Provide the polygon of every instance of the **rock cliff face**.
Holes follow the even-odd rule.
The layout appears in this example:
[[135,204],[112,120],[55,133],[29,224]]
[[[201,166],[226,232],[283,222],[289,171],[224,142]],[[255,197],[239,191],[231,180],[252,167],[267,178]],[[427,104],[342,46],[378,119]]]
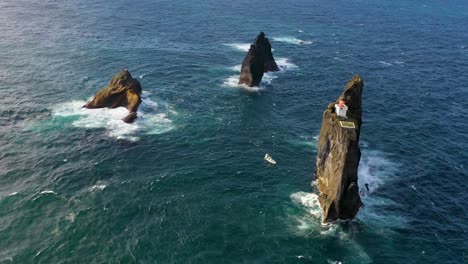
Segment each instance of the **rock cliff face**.
[[[342,95],[334,102],[329,105],[323,114],[322,125],[318,142],[318,150],[316,164],[317,187],[320,193],[318,199],[323,212],[323,222],[330,222],[340,219],[350,219],[354,218],[362,204],[359,193],[358,180],[357,172],[361,154],[359,146],[359,138],[361,125],[362,103],[363,80],[358,76],[354,76],[348,83]],[[348,107],[347,118],[338,116],[335,112],[335,106],[340,100],[344,100]],[[346,121],[354,123],[355,128],[346,128],[341,125],[339,121]]]
[[260,32],[260,33],[256,38],[253,45],[255,45],[260,52],[263,59],[264,65],[264,72],[275,71],[279,71],[279,69],[274,59],[272,52],[272,47],[267,37],[266,39],[264,32]]
[[271,45],[268,39],[262,31],[256,38],[254,42],[251,46],[248,53],[243,61],[240,75],[239,84],[245,84],[251,87],[260,85],[262,77],[264,72],[273,71],[278,71],[279,69],[273,57],[271,49]]
[[240,78],[238,84],[244,84],[250,87],[259,86],[261,82],[263,76],[264,70],[264,64],[263,57],[259,54],[261,53],[256,46],[252,45],[251,46],[242,64]]
[[124,107],[129,110],[129,115],[124,118],[123,121],[129,123],[133,122],[137,117],[136,111],[141,103],[141,96],[142,88],[138,80],[133,79],[127,68],[112,78],[108,85],[99,91],[92,100],[82,107],[93,109],[91,108],[102,108],[107,107],[111,108]]

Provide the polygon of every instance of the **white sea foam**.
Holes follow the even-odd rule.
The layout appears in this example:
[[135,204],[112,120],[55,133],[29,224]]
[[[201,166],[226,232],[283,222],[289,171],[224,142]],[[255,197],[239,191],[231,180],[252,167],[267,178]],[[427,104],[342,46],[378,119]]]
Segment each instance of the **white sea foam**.
[[272,72],[267,72],[269,73],[264,73],[262,80],[262,85],[270,85],[274,79],[278,78],[278,76],[277,76]]
[[[278,66],[281,72],[289,70],[294,70],[300,67],[293,63],[287,58],[281,57],[275,59],[276,63]],[[240,63],[239,65],[233,66],[229,68],[231,70],[237,72],[241,72],[242,65]],[[269,72],[264,74],[264,78],[266,77],[267,79],[271,77],[271,76],[275,74],[275,72]]]
[[[271,84],[274,79],[278,78],[277,73],[279,72],[268,72],[264,74],[261,83],[260,87],[249,87],[245,85],[239,84],[238,83],[240,75],[233,75],[227,78],[222,82],[226,86],[237,88],[242,88],[248,91],[255,92],[259,92],[268,90],[267,86]],[[291,62],[286,58],[276,58],[276,62],[281,72],[297,69],[298,66]],[[242,65],[237,65],[229,68],[232,69],[230,70],[240,73]]]
[[[387,159],[383,153],[378,151],[364,150],[363,149],[361,158],[358,169],[358,183],[362,192],[365,196],[374,192],[384,184],[386,180],[389,180],[396,173],[397,165],[391,161]],[[367,143],[363,142],[363,147],[365,147]],[[369,190],[365,187],[367,183]]]
[[313,43],[313,41],[307,40],[303,40],[293,37],[287,36],[285,37],[274,37],[272,38],[274,41],[288,43],[288,44],[305,45],[309,45]]
[[[381,232],[386,232],[391,231],[393,227],[400,227],[405,225],[407,221],[403,216],[399,215],[391,214],[381,209],[386,207],[384,206],[392,205],[396,205],[395,201],[383,197],[379,195],[379,189],[387,183],[387,182],[392,181],[397,174],[398,168],[398,164],[395,163],[387,158],[383,152],[364,149],[362,153],[358,171],[358,181],[360,189],[361,198],[364,205],[360,210],[357,216],[361,221]],[[366,185],[367,183],[368,191]]]
[[[371,225],[375,224],[380,227],[390,227],[404,223],[405,221],[402,217],[398,216],[383,215],[385,212],[378,212],[382,205],[388,205],[395,204],[394,201],[378,196],[379,189],[387,182],[392,180],[395,176],[398,169],[398,165],[387,158],[383,152],[366,149],[363,149],[358,171],[358,182],[360,189],[361,198],[365,206],[360,211],[357,217],[364,221],[368,221]],[[319,205],[317,192],[316,181],[312,182],[312,193],[301,192],[293,193],[291,196],[292,201],[305,209],[315,219],[321,219],[321,209]],[[383,218],[392,219],[391,221],[383,220]],[[367,146],[364,141],[362,145]],[[395,223],[388,223],[393,221]]]
[[230,87],[244,89],[251,92],[258,92],[265,91],[268,89],[267,88],[263,86],[267,84],[263,78],[261,86],[258,86],[250,87],[246,85],[237,83],[239,82],[240,75],[233,75],[227,78],[223,81],[223,85]]
[[394,64],[384,61],[379,61],[380,64],[387,66],[391,66]]
[[76,214],[72,212],[70,213],[66,216],[65,215],[65,219],[71,222],[72,224],[75,220],[76,216]]
[[142,106],[148,108],[152,108],[150,109],[157,110],[159,106],[159,104],[158,103],[152,100],[147,97],[142,97]]
[[249,43],[232,43],[228,44],[223,44],[225,45],[238,50],[248,52],[250,48],[251,44]]
[[242,65],[240,64],[232,67],[229,68],[232,70],[237,72],[241,72]]
[[344,231],[339,223],[333,223],[321,224],[321,218],[322,212],[318,200],[318,195],[313,191],[316,191],[316,182],[312,182],[312,193],[304,192],[297,192],[290,195],[291,200],[301,208],[305,210],[306,214],[295,214],[289,217],[290,222],[293,226],[292,232],[299,236],[312,237],[322,236],[323,237],[334,237],[338,238],[340,242],[345,244],[352,249],[353,255],[349,257],[357,263],[371,263],[372,261],[363,248],[359,244],[359,243],[353,240],[353,236],[348,231]]
[[275,59],[276,62],[281,71],[292,70],[294,70],[298,68],[298,66],[291,62],[290,62],[288,58],[285,58],[282,57]]
[[244,85],[238,84],[238,83],[240,76],[241,75],[232,75],[224,80],[223,83],[226,86],[240,88],[244,86],[246,85]]
[[57,193],[51,190],[44,190],[46,191],[41,191],[40,194],[57,194]]
[[[370,190],[362,197],[365,207],[361,208],[358,218],[367,225],[373,227],[377,230],[386,230],[396,224],[391,222],[401,223],[400,217],[390,215],[386,212],[378,212],[382,205],[387,205],[393,202],[386,199],[379,198],[377,194],[380,188],[395,175],[397,166],[381,152],[364,149],[362,155],[358,173],[361,190],[367,182]],[[352,226],[354,224],[349,225],[350,229],[344,230],[339,223],[321,224],[322,211],[319,205],[316,182],[314,180],[311,187],[311,192],[299,192],[293,193],[290,197],[293,202],[304,210],[305,214],[295,214],[290,217],[293,232],[299,236],[314,237],[318,235],[326,237],[334,237],[339,239],[340,243],[344,243],[354,253],[346,258],[350,261],[358,263],[372,263],[372,260],[361,245],[353,239],[353,233],[360,231]],[[328,263],[343,263],[341,261],[328,259]]]
[[315,219],[320,220],[322,212],[318,201],[318,195],[314,193],[301,192],[297,192],[292,194],[291,195],[290,197],[293,202],[302,206],[307,209],[308,213],[314,217]]
[[159,134],[167,132],[174,128],[172,121],[168,118],[167,114],[169,107],[164,104],[163,106],[152,100],[144,93],[142,99],[142,103],[139,108],[137,120],[132,124],[125,123],[122,119],[128,115],[128,110],[123,107],[112,109],[107,108],[93,109],[81,108],[87,102],[78,100],[63,103],[58,105],[53,109],[52,114],[54,118],[73,117],[77,118],[72,123],[73,126],[81,128],[103,128],[108,131],[108,135],[114,138],[135,141],[139,140],[138,134]]
[[340,230],[339,229],[339,225],[336,223],[322,223],[321,226],[320,235],[325,236],[337,236],[341,239],[343,239],[345,234]]
[[316,185],[316,181],[313,181],[311,185],[312,189],[312,192],[297,192],[290,195],[290,199],[296,204],[305,210],[307,214],[302,216],[295,219],[298,223],[297,228],[303,231],[319,231],[320,235],[328,236],[331,235],[335,235],[339,226],[338,224],[324,223],[321,222],[322,218],[322,210],[319,203],[318,198],[318,193]]
[[235,88],[241,88],[251,92],[257,92],[266,91],[268,90],[267,86],[271,84],[272,80],[276,79],[278,77],[274,75],[269,73],[265,73],[262,79],[261,84],[260,86],[249,87],[249,86],[242,84],[238,84],[239,79],[240,75],[233,75],[225,79],[223,82],[224,85],[227,86]]
[[94,185],[90,187],[90,189],[91,191],[100,190],[102,191],[103,190],[108,186],[104,184],[97,184],[99,185]]

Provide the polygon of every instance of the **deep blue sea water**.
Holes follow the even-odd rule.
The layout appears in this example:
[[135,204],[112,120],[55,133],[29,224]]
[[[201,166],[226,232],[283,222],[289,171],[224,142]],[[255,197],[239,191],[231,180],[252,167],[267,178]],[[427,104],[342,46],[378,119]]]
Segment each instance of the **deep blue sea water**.
[[[468,263],[468,118],[468,2],[459,0],[373,1],[344,0],[244,1],[87,1],[24,1],[2,0],[0,7],[0,263],[401,263]],[[360,74],[365,82],[363,98],[362,157],[359,173],[360,183],[369,183],[372,191],[363,197],[364,207],[353,222],[321,226],[314,185],[316,142],[325,106],[338,97],[353,74]],[[135,78],[139,78],[145,91],[138,121],[130,126],[120,121],[127,111],[122,109],[83,110],[79,108],[123,68],[128,68]],[[246,48],[261,30],[270,38],[277,61],[285,70],[265,77],[262,87],[249,91],[235,83]],[[262,160],[266,152],[272,155],[279,165],[271,167]]]

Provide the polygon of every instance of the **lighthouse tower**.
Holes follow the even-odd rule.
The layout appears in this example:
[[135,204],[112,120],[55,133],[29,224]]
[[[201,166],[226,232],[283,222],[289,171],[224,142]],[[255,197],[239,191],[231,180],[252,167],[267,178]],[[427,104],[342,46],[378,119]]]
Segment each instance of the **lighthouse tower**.
[[335,104],[335,111],[337,115],[345,118],[347,117],[346,115],[348,108],[346,105],[344,100],[340,100],[338,104]]

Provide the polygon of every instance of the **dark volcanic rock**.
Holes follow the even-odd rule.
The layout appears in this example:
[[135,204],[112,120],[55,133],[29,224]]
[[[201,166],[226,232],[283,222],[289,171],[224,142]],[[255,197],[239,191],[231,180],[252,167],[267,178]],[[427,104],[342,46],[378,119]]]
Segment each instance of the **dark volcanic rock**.
[[129,123],[133,123],[137,118],[137,113],[135,112],[130,112],[126,117],[122,119],[124,122]]
[[251,46],[242,64],[241,73],[239,81],[239,84],[245,84],[251,87],[260,85],[261,80],[264,72],[273,71],[278,71],[279,69],[273,57],[271,49],[271,45],[268,39],[262,31],[256,38],[254,42]]
[[244,84],[250,87],[259,86],[261,82],[263,76],[264,70],[264,62],[263,58],[255,45],[251,45],[247,55],[244,60],[242,64],[241,72],[239,82],[239,84]]
[[[359,193],[357,172],[361,154],[359,146],[359,137],[362,120],[361,119],[362,111],[361,98],[363,87],[363,80],[358,76],[354,76],[348,83],[343,93],[336,102],[330,103],[323,115],[322,125],[318,142],[318,150],[316,164],[317,187],[320,192],[318,200],[323,211],[323,222],[330,222],[339,219],[350,219],[354,218],[362,204]],[[344,99],[348,107],[347,118],[338,116],[335,112],[335,105],[335,104]],[[347,121],[355,123],[355,128],[345,128],[341,126],[339,121]]]
[[92,100],[82,107],[93,109],[91,108],[102,108],[107,107],[111,108],[124,107],[130,111],[129,115],[122,120],[131,124],[137,117],[136,111],[141,103],[141,96],[142,88],[138,80],[132,78],[131,74],[125,69],[111,79],[108,85],[99,91]]
[[279,71],[279,69],[273,57],[271,44],[270,44],[269,40],[265,36],[264,32],[261,32],[256,38],[253,45],[255,45],[260,52],[263,59],[264,65],[264,72],[275,71]]

